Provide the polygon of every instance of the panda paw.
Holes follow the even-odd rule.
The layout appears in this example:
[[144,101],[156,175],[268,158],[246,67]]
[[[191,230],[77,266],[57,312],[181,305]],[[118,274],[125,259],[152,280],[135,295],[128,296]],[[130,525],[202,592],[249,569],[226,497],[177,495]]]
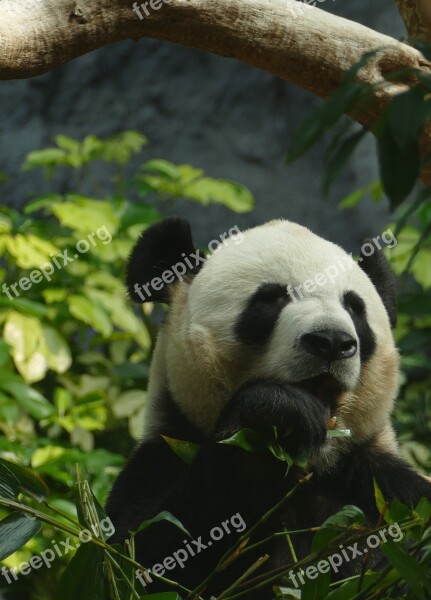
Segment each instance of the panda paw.
[[327,412],[323,404],[314,396],[306,391],[287,384],[265,380],[261,380],[247,384],[238,390],[229,401],[218,422],[215,433],[215,437],[218,441],[230,437],[242,429],[249,428],[270,436],[276,426],[279,438],[287,450],[293,454],[315,451],[325,443],[327,434]]

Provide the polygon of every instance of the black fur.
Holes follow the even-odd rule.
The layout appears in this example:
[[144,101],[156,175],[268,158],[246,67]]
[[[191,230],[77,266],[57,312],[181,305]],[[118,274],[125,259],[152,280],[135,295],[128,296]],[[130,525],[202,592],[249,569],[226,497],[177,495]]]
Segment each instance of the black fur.
[[[142,233],[129,258],[127,269],[126,284],[131,299],[136,302],[141,303],[148,301],[170,303],[170,287],[178,282],[177,278],[170,284],[163,284],[159,290],[153,287],[149,288],[150,296],[142,290],[142,295],[138,294],[135,289],[136,283],[141,287],[147,285],[156,278],[161,278],[162,274],[178,263],[182,263],[186,269],[186,275],[193,275],[197,273],[203,264],[204,255],[200,251],[196,251],[192,238],[190,223],[187,219],[180,217],[169,217],[149,227]],[[190,259],[193,269],[188,265],[185,258],[191,255],[196,255]],[[198,264],[194,264],[198,256]]]
[[286,286],[274,283],[264,283],[259,288],[250,298],[243,312],[240,316],[235,327],[235,332],[239,340],[243,343],[249,345],[258,345],[265,344],[270,338],[282,310],[290,300],[288,296]]
[[354,324],[360,343],[360,355],[362,363],[369,359],[374,354],[376,347],[376,343],[374,335],[368,323],[365,304],[358,294],[352,290],[344,294],[343,303],[345,308],[349,313]]
[[371,280],[378,292],[387,311],[392,328],[396,327],[397,321],[397,310],[396,287],[394,275],[382,251],[376,249],[371,255],[367,257],[362,252],[358,264]]
[[[318,448],[326,437],[325,413],[319,401],[309,393],[290,385],[265,381],[257,381],[242,388],[233,396],[220,417],[213,435],[196,437],[202,444],[196,460],[188,467],[175,455],[160,437],[143,442],[115,483],[106,509],[116,528],[115,537],[110,541],[120,541],[143,520],[166,510],[173,512],[197,540],[199,536],[207,543],[210,530],[239,512],[248,528],[252,525],[290,489],[298,479],[299,473],[293,468],[285,478],[285,465],[271,456],[253,454],[236,447],[218,444],[219,440],[245,427],[267,432],[275,425],[283,435],[283,444],[290,453],[304,447],[308,451]],[[355,504],[363,510],[369,525],[375,525],[378,515],[374,500],[373,481],[374,476],[388,502],[394,498],[414,506],[423,495],[431,500],[431,484],[414,472],[402,459],[384,451],[371,439],[346,451],[331,474],[316,475],[260,530],[258,539],[263,539],[274,531],[307,528],[321,524],[325,519],[346,504]],[[160,562],[185,545],[185,535],[170,524],[161,522],[136,537],[136,557],[147,569]],[[164,574],[189,587],[195,586],[211,571],[225,550],[233,544],[235,536],[226,534],[221,540],[188,560],[184,569],[177,568]],[[271,557],[264,569],[292,563],[285,540],[280,539],[246,555],[247,561],[235,563],[220,574],[206,593],[205,598],[227,587],[255,560],[267,551]],[[298,535],[293,541],[299,559],[310,552],[311,536]],[[177,408],[176,438],[193,433],[186,419]],[[344,578],[357,571],[358,563],[344,564],[338,575]],[[249,594],[247,598],[268,600],[271,592],[263,590],[255,595]],[[153,593],[163,588],[155,580],[147,590]],[[173,434],[171,421],[161,433]],[[166,393],[165,402],[173,402]]]

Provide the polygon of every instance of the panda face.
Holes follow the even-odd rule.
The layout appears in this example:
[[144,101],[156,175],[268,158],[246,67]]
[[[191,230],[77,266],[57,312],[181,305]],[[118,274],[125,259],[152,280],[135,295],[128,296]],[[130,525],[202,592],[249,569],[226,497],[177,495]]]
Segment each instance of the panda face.
[[398,358],[386,309],[375,287],[363,270],[339,247],[313,234],[304,227],[285,221],[275,221],[245,232],[241,245],[228,239],[210,258],[190,283],[178,285],[173,293],[171,312],[160,342],[166,355],[167,380],[176,400],[193,422],[203,429],[211,430],[220,412],[234,391],[247,381],[260,378],[278,380],[303,387],[317,396],[327,406],[328,416],[337,416],[338,424],[351,429],[358,439],[373,433],[388,418],[397,389],[398,373]]

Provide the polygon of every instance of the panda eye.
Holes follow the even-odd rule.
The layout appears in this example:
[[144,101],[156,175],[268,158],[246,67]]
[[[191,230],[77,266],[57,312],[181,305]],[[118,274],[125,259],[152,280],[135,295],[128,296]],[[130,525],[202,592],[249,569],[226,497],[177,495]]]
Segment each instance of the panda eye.
[[286,286],[278,284],[263,284],[256,293],[253,298],[254,303],[261,304],[271,304],[277,302],[285,302],[289,300],[288,296]]
[[353,315],[362,316],[365,314],[365,304],[363,300],[354,292],[347,292],[344,296],[343,303],[346,310]]

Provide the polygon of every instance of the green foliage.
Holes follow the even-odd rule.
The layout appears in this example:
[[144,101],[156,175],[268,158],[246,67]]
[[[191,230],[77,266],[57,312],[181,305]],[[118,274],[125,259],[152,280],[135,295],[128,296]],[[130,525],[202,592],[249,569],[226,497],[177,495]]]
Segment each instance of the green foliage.
[[[275,588],[276,597],[283,598],[355,600],[373,598],[376,592],[390,594],[384,597],[427,599],[430,592],[429,581],[426,576],[431,561],[431,504],[423,498],[414,510],[400,504],[386,508],[387,504],[376,486],[376,495],[383,519],[388,523],[396,523],[395,533],[380,524],[374,529],[365,526],[363,513],[356,506],[345,506],[319,526],[296,534],[314,534],[310,555],[298,561],[295,556],[289,531],[275,532],[274,535],[285,539],[292,553],[292,559],[277,571],[285,585]],[[134,571],[142,566],[134,561],[134,537],[136,533],[164,519],[188,534],[180,522],[170,513],[164,512],[140,525],[123,547],[106,543],[110,534],[106,528],[107,517],[85,480],[77,471],[76,496],[76,515],[69,516],[47,502],[50,493],[35,473],[2,460],[0,476],[0,506],[14,507],[14,511],[0,523],[0,557],[13,551],[35,534],[42,524],[47,524],[68,536],[68,543],[74,550],[73,558],[67,566],[54,596],[55,599],[76,598],[77,593],[84,600],[105,599],[126,600],[142,597],[135,580]],[[298,591],[292,588],[291,573],[317,573],[316,566],[322,561],[331,564],[331,557],[340,552],[340,548],[358,547],[363,551],[372,547],[366,543],[370,535],[377,537],[382,529],[385,534],[380,545],[389,563],[381,572],[365,570],[341,582],[331,583],[330,571],[318,573],[317,577],[306,577]],[[261,527],[310,479],[307,475],[237,540],[220,560],[217,569],[222,569],[268,541],[261,538]],[[213,577],[213,572],[194,589],[190,590],[159,576],[168,590],[163,594],[156,594],[153,598],[202,598],[201,593]],[[254,585],[253,580],[244,579],[240,590],[236,589],[241,579],[219,598],[235,597],[237,592],[247,595]],[[25,496],[34,498],[34,490],[38,496],[33,503]],[[404,545],[398,543],[403,539],[411,543]],[[24,498],[19,495],[24,491]]]
[[[141,433],[149,366],[155,334],[155,324],[161,318],[150,305],[138,310],[131,306],[124,289],[124,265],[139,232],[163,217],[163,211],[180,197],[205,206],[211,203],[221,204],[238,213],[252,210],[253,198],[246,188],[232,181],[213,179],[190,165],[176,165],[160,159],[147,160],[133,169],[130,162],[137,159],[149,140],[138,132],[128,131],[104,140],[90,135],[81,142],[65,136],[56,136],[56,147],[31,152],[24,163],[23,171],[42,168],[51,190],[29,201],[22,211],[0,206],[0,248],[2,256],[0,271],[0,430],[0,455],[14,462],[0,463],[0,498],[16,501],[20,493],[30,497],[35,502],[44,502],[47,489],[40,476],[49,484],[49,509],[74,521],[85,502],[80,498],[76,509],[74,464],[79,464],[98,499],[103,504],[115,477]],[[9,568],[50,547],[55,531],[51,525],[20,512],[9,512],[0,501],[0,555]],[[82,596],[82,588],[72,584],[78,572],[86,577],[88,597],[106,599],[104,579],[96,567],[104,562],[104,554],[100,547],[82,546],[66,570],[58,598]],[[57,560],[48,577],[46,571],[36,570],[24,580],[34,591],[32,599],[53,597],[65,564],[72,559],[72,555]],[[59,193],[56,177],[64,168],[74,173],[74,189]],[[104,165],[109,168],[109,177],[105,176]]]

